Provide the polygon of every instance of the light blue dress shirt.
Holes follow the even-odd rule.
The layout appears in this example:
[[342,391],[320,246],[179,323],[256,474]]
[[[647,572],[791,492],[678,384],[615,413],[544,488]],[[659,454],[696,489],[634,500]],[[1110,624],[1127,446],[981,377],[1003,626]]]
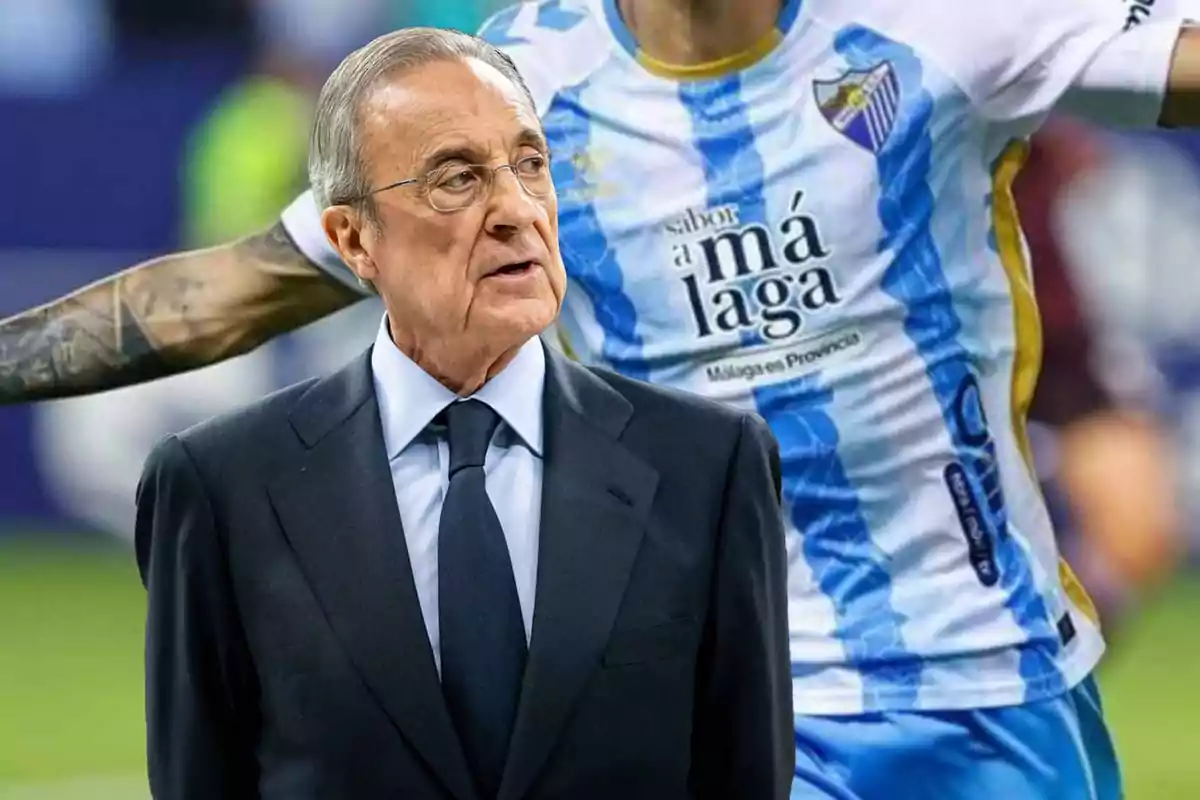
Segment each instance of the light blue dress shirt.
[[[434,658],[440,672],[438,605],[438,542],[441,510],[448,483],[449,449],[447,439],[430,428],[430,423],[446,406],[461,399],[425,372],[393,344],[385,317],[370,357],[387,455],[417,593]],[[543,464],[543,392],[545,376],[545,354],[537,336],[524,345],[507,367],[471,397],[489,405],[502,419],[488,448],[485,465],[486,487],[507,541],[527,638],[531,631],[535,596]]]

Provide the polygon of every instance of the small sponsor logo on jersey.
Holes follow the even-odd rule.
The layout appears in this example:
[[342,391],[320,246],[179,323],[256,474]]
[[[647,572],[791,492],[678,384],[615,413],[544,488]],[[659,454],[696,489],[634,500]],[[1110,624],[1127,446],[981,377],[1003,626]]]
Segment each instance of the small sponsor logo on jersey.
[[620,196],[620,185],[610,177],[618,172],[618,164],[610,152],[599,148],[593,148],[587,151],[579,151],[567,157],[576,177],[574,181],[559,188],[560,201],[585,204]]
[[770,344],[790,339],[803,331],[810,316],[842,303],[841,291],[825,263],[832,251],[823,238],[817,219],[803,210],[804,191],[793,193],[789,216],[778,223],[776,232],[765,224],[743,224],[735,205],[687,212],[666,222],[663,229],[675,240],[671,245],[673,263],[684,274],[681,279],[699,339],[735,333],[748,333]]
[[1127,14],[1125,25],[1126,32],[1139,25],[1151,16],[1153,9],[1156,4],[1156,0],[1131,0]]
[[993,539],[989,531],[983,510],[975,495],[966,471],[962,464],[955,462],[945,467],[944,478],[967,542],[969,560],[981,584],[989,587],[995,585],[999,578],[995,556]]
[[995,553],[996,542],[1007,536],[1004,496],[995,445],[982,403],[981,392],[977,378],[970,373],[961,380],[952,402],[950,432],[961,458],[945,467],[943,477],[956,511],[967,542],[969,559],[981,584],[993,587],[999,577]]
[[828,81],[814,80],[813,85],[815,99],[822,114],[832,127],[857,144],[874,153],[880,152],[891,135],[900,105],[900,81],[891,63],[885,61],[868,70],[849,71],[836,79]]
[[747,388],[755,389],[795,379],[838,362],[863,347],[864,335],[858,329],[847,329],[797,342],[738,351],[732,355],[712,361],[704,365],[704,377],[713,390],[709,395],[719,397],[723,394],[717,387],[727,386],[732,394],[738,394]]
[[1077,637],[1077,630],[1073,621],[1069,613],[1064,613],[1059,619],[1056,626],[1061,641],[1064,646],[1071,644]]

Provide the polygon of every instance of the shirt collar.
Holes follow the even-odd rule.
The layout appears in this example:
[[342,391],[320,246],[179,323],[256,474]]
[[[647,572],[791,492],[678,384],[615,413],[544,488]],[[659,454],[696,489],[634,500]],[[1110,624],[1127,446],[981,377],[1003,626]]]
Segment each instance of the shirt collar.
[[[379,405],[385,445],[389,460],[396,458],[430,423],[446,407],[460,398],[432,377],[396,347],[391,338],[385,316],[380,326],[371,356],[374,386]],[[545,356],[539,337],[533,337],[518,352],[511,362],[472,396],[490,406],[536,455],[541,456],[543,448],[543,393],[545,377]]]

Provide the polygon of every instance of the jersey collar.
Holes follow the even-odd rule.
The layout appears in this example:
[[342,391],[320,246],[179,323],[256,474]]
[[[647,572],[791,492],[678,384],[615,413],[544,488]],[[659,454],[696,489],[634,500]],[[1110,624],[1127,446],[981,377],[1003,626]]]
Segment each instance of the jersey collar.
[[787,0],[782,8],[774,29],[745,51],[718,60],[696,65],[674,65],[656,59],[641,51],[632,32],[626,25],[620,13],[617,0],[599,0],[602,6],[602,13],[609,30],[623,49],[638,61],[641,66],[656,76],[678,80],[700,80],[717,78],[743,71],[764,58],[774,51],[796,22],[803,0]]

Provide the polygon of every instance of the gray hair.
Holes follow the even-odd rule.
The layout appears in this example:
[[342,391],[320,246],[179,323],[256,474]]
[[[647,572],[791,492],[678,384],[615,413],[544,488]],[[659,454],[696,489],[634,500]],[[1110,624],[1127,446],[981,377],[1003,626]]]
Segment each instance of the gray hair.
[[362,103],[372,89],[385,78],[437,61],[476,59],[491,66],[511,80],[533,104],[531,93],[512,60],[500,50],[476,36],[449,29],[415,27],[398,30],[379,37],[347,56],[334,71],[324,85],[318,98],[310,143],[308,166],[310,184],[320,209],[339,204],[350,204],[360,209],[372,223],[376,223],[374,203],[366,196],[370,189],[358,131]]

